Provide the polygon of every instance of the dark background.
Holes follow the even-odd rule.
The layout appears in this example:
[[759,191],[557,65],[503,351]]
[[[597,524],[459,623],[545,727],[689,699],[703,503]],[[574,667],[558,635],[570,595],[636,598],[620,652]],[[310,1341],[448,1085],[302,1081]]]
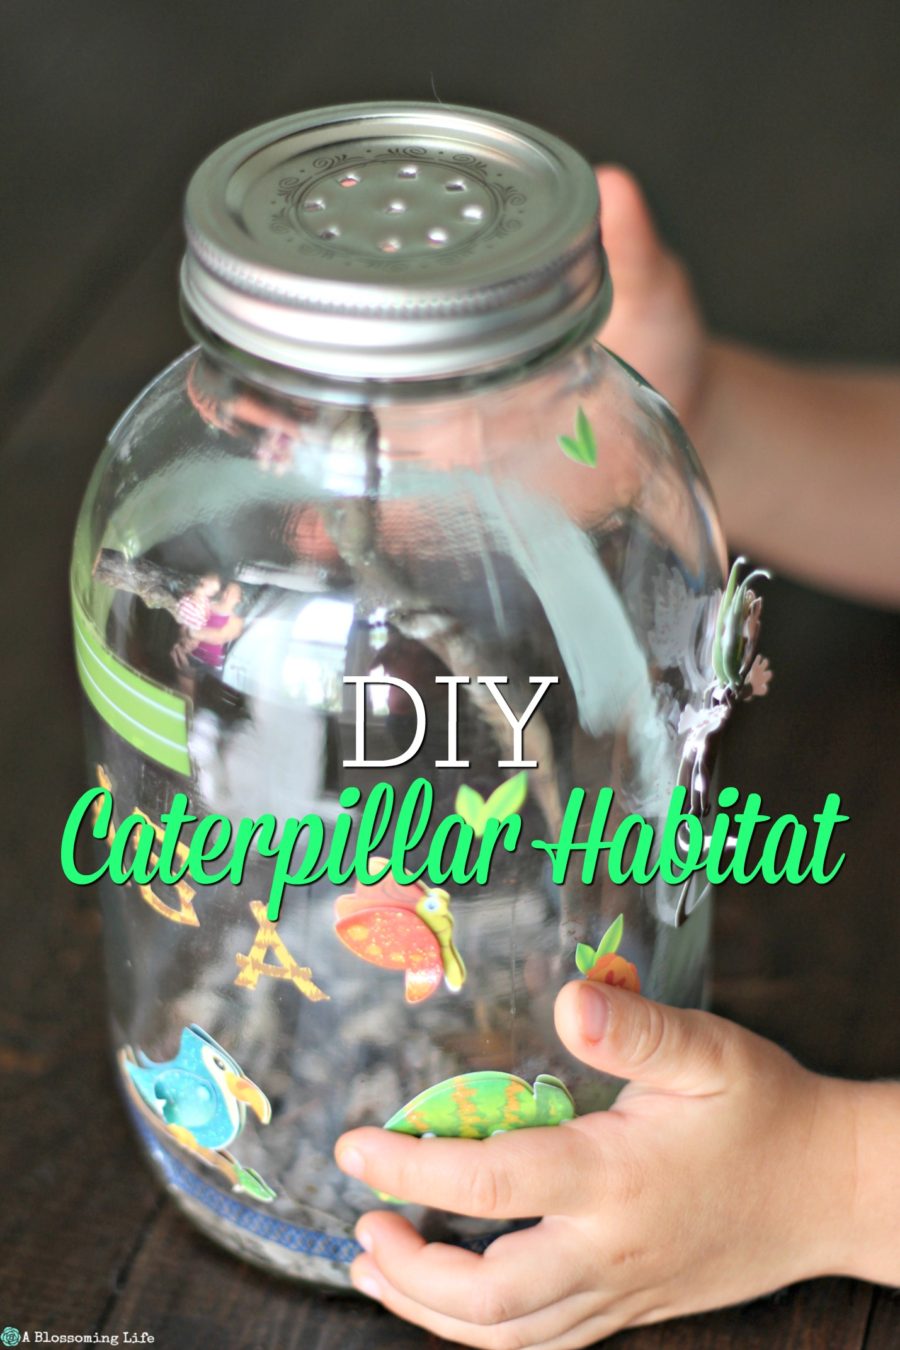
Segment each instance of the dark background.
[[[176,311],[180,195],[193,166],[220,141],[256,122],[322,103],[368,98],[433,98],[490,107],[544,124],[594,159],[618,160],[639,174],[667,236],[688,262],[714,327],[789,355],[900,361],[900,24],[895,3],[836,4],[657,0],[255,1],[239,5],[222,0],[5,0],[0,11],[0,487],[3,617],[0,705],[2,756],[0,1071],[0,1323],[59,1331],[150,1329],[168,1347],[415,1347],[437,1342],[366,1311],[335,1310],[218,1255],[161,1201],[130,1140],[107,1066],[98,926],[90,894],[76,893],[58,874],[58,841],[64,817],[83,786],[77,693],[71,656],[65,567],[78,500],[108,428],[145,382],[187,344]],[[728,740],[724,778],[761,792],[768,810],[808,817],[834,789],[850,813],[844,870],[829,887],[724,888],[717,918],[716,1009],[764,1031],[816,1068],[856,1076],[898,1074],[897,731],[896,618],[780,580],[767,591],[764,647],[777,674],[770,698],[744,711]],[[621,1338],[629,1346],[885,1346],[900,1341],[900,1313],[888,1293],[847,1281],[817,1281],[746,1309]]]

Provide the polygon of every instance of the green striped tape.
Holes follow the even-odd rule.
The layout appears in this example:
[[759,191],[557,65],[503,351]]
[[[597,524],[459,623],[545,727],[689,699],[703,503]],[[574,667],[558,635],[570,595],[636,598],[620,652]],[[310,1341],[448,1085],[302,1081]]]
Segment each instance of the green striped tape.
[[87,697],[100,716],[123,739],[143,754],[167,768],[186,775],[192,773],[188,747],[188,701],[186,697],[163,687],[125,665],[107,646],[73,591],[72,602],[76,662],[80,681]]

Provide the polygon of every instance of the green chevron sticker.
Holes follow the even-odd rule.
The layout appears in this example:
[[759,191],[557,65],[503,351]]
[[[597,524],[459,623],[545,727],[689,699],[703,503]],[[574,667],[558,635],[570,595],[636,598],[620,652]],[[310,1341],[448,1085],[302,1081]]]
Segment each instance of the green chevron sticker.
[[137,750],[165,767],[186,775],[192,773],[188,747],[188,699],[139,674],[120,660],[105,643],[73,591],[72,605],[76,661],[79,677],[86,696],[98,713],[114,731]]

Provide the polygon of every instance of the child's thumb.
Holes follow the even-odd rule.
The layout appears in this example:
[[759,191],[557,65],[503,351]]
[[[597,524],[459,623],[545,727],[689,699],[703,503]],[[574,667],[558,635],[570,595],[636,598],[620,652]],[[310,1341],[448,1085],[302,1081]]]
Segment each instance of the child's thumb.
[[673,267],[674,260],[660,239],[645,198],[637,181],[629,172],[618,166],[608,165],[595,170],[601,201],[601,231],[609,262],[617,298],[655,292],[660,283],[660,274]]
[[584,980],[567,984],[558,996],[555,1009],[556,1030],[564,1044],[578,1059],[605,1073],[647,1086],[688,1093],[716,1091],[726,1087],[729,1038],[725,1033],[731,1025],[713,1015],[697,1011],[671,1008],[617,988]]

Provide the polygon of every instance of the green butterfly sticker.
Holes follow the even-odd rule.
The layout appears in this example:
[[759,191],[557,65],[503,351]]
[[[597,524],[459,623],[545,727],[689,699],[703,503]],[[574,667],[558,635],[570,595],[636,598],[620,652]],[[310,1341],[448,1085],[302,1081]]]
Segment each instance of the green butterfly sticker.
[[593,430],[583,408],[579,406],[576,417],[574,437],[561,434],[558,438],[558,442],[565,455],[576,462],[591,467],[596,467],[597,461],[597,448]]
[[481,838],[490,819],[501,821],[518,812],[526,799],[528,787],[528,772],[522,771],[498,786],[486,799],[477,790],[465,785],[461,786],[456,796],[455,811],[472,829],[477,838]]

